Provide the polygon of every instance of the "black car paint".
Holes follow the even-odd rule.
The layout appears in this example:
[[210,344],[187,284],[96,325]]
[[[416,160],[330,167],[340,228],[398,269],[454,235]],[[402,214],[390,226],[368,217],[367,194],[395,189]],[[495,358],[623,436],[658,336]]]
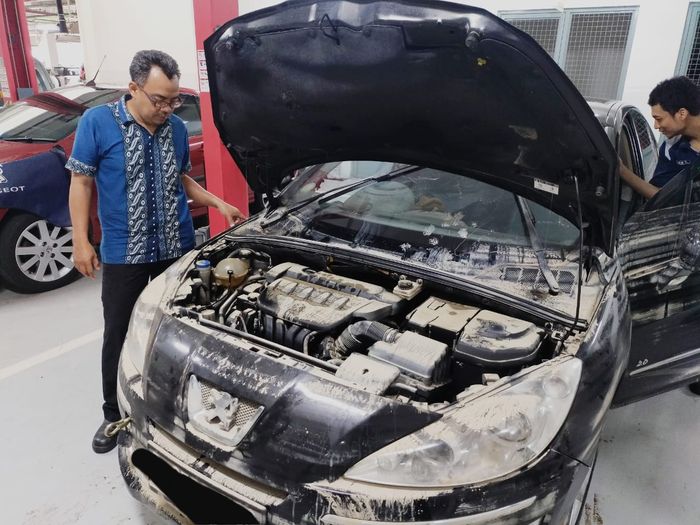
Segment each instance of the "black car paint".
[[[550,493],[556,496],[538,515],[520,516],[522,523],[548,513],[553,524],[564,523],[570,506],[592,468],[597,444],[604,420],[622,378],[616,401],[641,397],[690,379],[699,372],[696,362],[681,361],[654,374],[655,380],[640,374],[638,379],[624,373],[630,359],[629,348],[649,347],[650,334],[635,330],[644,325],[631,321],[634,315],[644,315],[643,297],[633,286],[629,296],[623,269],[616,260],[602,257],[603,267],[598,268],[604,287],[599,308],[592,317],[586,331],[570,333],[566,348],[583,362],[582,374],[577,394],[567,420],[548,450],[536,461],[508,477],[476,486],[456,488],[428,498],[417,498],[408,505],[391,497],[374,499],[364,494],[334,491],[323,485],[343,474],[343,469],[331,464],[331,450],[338,452],[345,468],[371,451],[382,446],[383,439],[357,440],[350,448],[334,449],[329,445],[328,427],[310,433],[318,439],[303,443],[303,435],[294,424],[301,420],[285,416],[300,406],[313,413],[315,422],[329,416],[328,409],[303,396],[295,387],[309,378],[303,366],[281,366],[258,342],[242,344],[226,342],[226,337],[196,335],[196,331],[171,317],[164,318],[145,371],[146,404],[133,397],[129,400],[137,432],[122,435],[120,457],[125,478],[138,497],[145,497],[142,476],[133,471],[127,451],[148,446],[150,422],[199,453],[208,461],[231,467],[234,471],[263,480],[275,489],[287,491],[281,504],[266,508],[266,517],[290,523],[316,523],[324,514],[334,513],[350,515],[360,502],[369,506],[376,521],[442,519],[480,513],[509,506],[531,496],[542,502]],[[270,409],[265,433],[255,429],[240,447],[241,458],[189,433],[181,425],[187,376],[191,371],[244,396],[255,396]],[[694,333],[694,308],[690,306],[678,316],[669,317],[650,327],[655,336],[665,335],[655,351],[673,352],[671,344]],[[290,436],[292,445],[302,443],[302,469],[292,469],[281,449],[267,446],[270,436]],[[275,395],[262,395],[256,387],[256,381],[245,375],[252,367],[233,367],[232,362],[251,363],[257,359],[256,365],[263,374],[276,377],[279,384]],[[406,413],[410,420],[391,440],[431,422],[422,411],[414,409]],[[354,422],[358,426],[374,424],[372,412]],[[673,334],[673,330],[686,319],[686,332]],[[692,274],[688,280],[690,291],[696,286],[697,275]],[[223,376],[211,372],[219,366]],[[656,286],[646,288],[654,296]],[[624,244],[617,248],[624,253]]]
[[700,182],[700,163],[679,174],[624,225],[619,244],[621,262],[630,296],[633,324],[630,363],[615,398],[615,405],[623,405],[689,383],[700,375],[700,353],[697,349],[697,342],[700,338],[700,275],[695,261],[688,261],[683,281],[674,285],[672,272],[675,265],[683,272],[679,260],[686,250],[687,232],[697,232],[700,228],[700,198],[697,187]]
[[[284,364],[255,345],[247,349],[238,347],[216,337],[205,335],[169,316],[164,316],[152,349],[145,377],[144,391],[150,419],[159,426],[216,461],[281,490],[292,490],[301,484],[328,478],[337,478],[360,459],[390,443],[423,427],[439,418],[436,414],[335,383],[311,373],[311,367]],[[186,420],[185,394],[190,374],[250,402],[265,406],[265,410],[253,429],[232,453],[217,448],[174,423]],[[174,348],[195,349],[187,353],[178,353]],[[325,395],[313,395],[313,391],[325,391]]]
[[[239,344],[218,336],[207,335],[167,314],[163,319],[148,357],[144,379],[145,404],[130,398],[131,416],[139,429],[148,429],[151,422],[210,461],[287,493],[284,504],[267,510],[269,514],[292,523],[313,523],[329,512],[328,495],[323,489],[312,490],[314,483],[332,481],[363,457],[400,437],[425,426],[436,419],[436,415],[365,395],[365,406],[352,402],[355,411],[361,406],[365,414],[346,425],[346,434],[333,427],[338,421],[338,404],[348,403],[348,396],[359,401],[357,392],[344,391],[329,404],[319,404],[317,397],[303,395],[304,389],[297,386],[319,381],[301,367],[280,364],[276,353],[257,344]],[[373,510],[376,520],[440,519],[501,508],[535,495],[539,501],[551,493],[556,493],[552,505],[542,511],[563,516],[592,465],[598,437],[616,385],[626,366],[627,353],[619,350],[629,347],[630,322],[626,290],[621,273],[617,271],[587,332],[572,336],[571,346],[579,348],[576,355],[584,364],[580,385],[570,415],[560,433],[542,458],[529,467],[503,480],[471,487],[461,487],[408,505],[404,502],[377,500],[353,493],[334,494],[334,513],[343,508],[351,509],[362,501]],[[233,453],[200,438],[176,423],[186,420],[184,397],[188,378],[191,372],[239,396],[259,401],[266,406],[266,415]],[[129,469],[126,456],[122,461],[122,469]],[[271,390],[261,393],[265,384],[271,384]],[[341,420],[348,421],[348,411],[344,411]],[[376,410],[367,410],[367,404],[375,404]]]
[[[390,501],[367,502],[376,512],[376,519],[397,519],[410,516],[433,519],[454,515],[456,508],[480,512],[511,505],[531,493],[539,498],[545,496],[547,490],[558,491],[557,503],[550,513],[562,513],[580,488],[593,461],[598,438],[616,386],[627,364],[630,335],[630,316],[627,291],[621,270],[615,261],[602,255],[600,273],[610,280],[603,294],[599,309],[591,320],[589,330],[572,334],[569,342],[584,365],[579,390],[565,425],[545,456],[535,464],[507,479],[476,487],[457,489],[428,501],[417,501],[409,508]],[[271,486],[288,491],[289,496],[281,506],[268,509],[269,513],[293,523],[314,520],[330,511],[323,494],[311,493],[307,482],[323,480],[343,473],[330,467],[330,457],[325,455],[326,464],[317,461],[312,469],[281,471],[273,465],[257,464],[252,469],[244,462],[230,462],[232,455],[176,427],[175,420],[181,420],[186,376],[193,370],[220,385],[210,370],[219,366],[240,378],[246,368],[232,367],[232,363],[257,355],[260,361],[269,361],[260,345],[249,343],[257,350],[246,349],[224,342],[225,338],[197,335],[192,329],[184,327],[177,319],[166,317],[160,328],[146,368],[146,392],[149,419],[216,464],[232,466],[234,470],[267,481]],[[140,429],[148,428],[144,405],[133,404],[133,415]],[[333,496],[350,508],[357,503],[358,495],[347,493]],[[254,395],[256,382],[249,379],[240,383],[253,389],[242,395]],[[282,481],[273,479],[275,474],[288,474],[293,471],[299,475]],[[188,348],[206,349],[208,367],[199,351],[189,353]],[[249,438],[249,442],[275,434],[265,432]],[[295,369],[287,379],[294,383],[299,374]],[[226,387],[237,393],[239,387],[228,382]],[[302,400],[308,406],[316,406],[312,400]],[[276,389],[284,398],[285,388]],[[348,466],[353,462],[346,457]],[[273,373],[280,369],[273,366]],[[289,421],[283,415],[281,421]]]
[[[316,479],[310,479],[303,470],[287,469],[285,483],[288,487],[280,504],[266,509],[266,521],[274,520],[279,523],[318,523],[325,514],[350,513],[361,504],[372,510],[373,520],[384,521],[444,519],[486,512],[515,504],[532,497],[548,504],[526,509],[521,519],[533,520],[547,513],[564,516],[572,499],[578,492],[591,466],[552,448],[531,466],[508,478],[496,482],[468,487],[459,487],[407,503],[398,496],[381,499],[372,496],[372,490],[368,493],[338,492],[330,488],[316,487],[313,482],[326,482],[334,470],[330,463],[331,457],[325,456],[325,469],[318,465]],[[224,466],[246,476],[255,475],[254,465],[246,464],[244,459],[235,459],[230,452],[225,452],[212,445],[186,433],[181,437],[182,431],[172,425],[172,412],[153,411],[152,404],[129,397],[135,426],[144,432],[137,441],[136,433],[123,433],[120,437],[120,463],[125,480],[136,497],[148,502],[150,489],[143,484],[144,474],[133,466],[130,453],[142,447],[154,437],[148,433],[154,422],[160,429],[161,415],[168,425],[164,430],[202,456],[201,462]],[[175,321],[165,324],[164,337],[182,333],[182,327]],[[266,459],[273,472],[279,468],[275,461],[287,462],[278,453]],[[278,488],[264,470],[261,477],[254,477],[258,483],[263,478],[270,488]],[[332,413],[324,414],[316,412],[317,419],[334,418]],[[313,398],[300,401],[312,408],[316,407]],[[314,442],[308,441],[303,445],[306,451],[313,450]],[[258,438],[270,442],[277,438],[273,435]],[[572,435],[582,435],[576,429],[571,430]],[[229,346],[228,352],[236,352],[235,346]],[[289,421],[283,415],[280,424]],[[166,462],[174,458],[163,456]],[[361,446],[366,449],[369,443],[365,442]],[[179,465],[173,464],[174,469],[180,470]]]

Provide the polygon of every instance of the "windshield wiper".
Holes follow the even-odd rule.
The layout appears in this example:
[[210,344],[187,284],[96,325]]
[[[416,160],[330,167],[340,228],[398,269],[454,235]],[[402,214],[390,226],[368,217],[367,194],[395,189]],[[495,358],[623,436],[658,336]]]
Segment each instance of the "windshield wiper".
[[534,216],[527,202],[522,196],[517,195],[516,199],[525,223],[527,233],[531,246],[535,253],[540,270],[549,288],[550,294],[555,295],[559,293],[559,287],[555,277],[550,268],[546,259],[544,246],[536,229]]
[[354,183],[343,186],[325,193],[321,193],[310,198],[306,199],[287,208],[278,214],[272,215],[269,220],[262,220],[261,227],[265,228],[278,222],[290,214],[304,207],[313,202],[317,202],[322,203],[333,198],[344,194],[371,182],[379,182],[420,169],[415,166],[405,166],[396,170],[390,172],[383,175],[361,179]]
[[39,138],[27,136],[0,136],[0,140],[5,141],[12,141],[32,143],[35,142],[50,142],[52,143],[57,141],[49,138]]

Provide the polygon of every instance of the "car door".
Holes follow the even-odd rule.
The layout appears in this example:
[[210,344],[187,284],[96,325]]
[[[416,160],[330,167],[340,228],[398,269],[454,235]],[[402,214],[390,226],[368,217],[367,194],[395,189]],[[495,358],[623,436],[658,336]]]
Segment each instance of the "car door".
[[678,174],[623,225],[619,239],[618,252],[629,295],[632,323],[632,338],[628,367],[618,388],[613,403],[618,406],[689,383],[700,375],[700,274],[697,270],[697,256],[700,251],[700,164],[696,164]]

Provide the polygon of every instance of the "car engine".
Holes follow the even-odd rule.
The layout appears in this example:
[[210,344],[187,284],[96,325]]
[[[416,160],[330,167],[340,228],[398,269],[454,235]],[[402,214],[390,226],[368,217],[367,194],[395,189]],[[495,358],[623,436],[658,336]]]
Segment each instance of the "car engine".
[[[178,290],[173,304],[180,313],[236,332],[261,338],[298,355],[302,354],[324,362],[337,378],[358,388],[379,395],[404,396],[412,400],[436,403],[449,401],[470,385],[487,383],[551,356],[556,345],[551,328],[488,309],[473,300],[468,304],[454,300],[454,293],[417,278],[394,274],[385,270],[345,266],[337,271],[327,260],[324,268],[314,262],[266,248],[217,244],[213,249],[202,253]],[[356,273],[364,273],[368,279],[355,279]]]

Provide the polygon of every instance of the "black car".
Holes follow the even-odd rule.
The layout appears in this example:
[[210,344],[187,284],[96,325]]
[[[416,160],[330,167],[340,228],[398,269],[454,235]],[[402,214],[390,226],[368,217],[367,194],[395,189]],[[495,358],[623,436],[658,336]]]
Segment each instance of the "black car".
[[483,10],[438,1],[295,1],[240,17],[223,26],[205,43],[214,110],[221,137],[254,189],[268,194],[267,210],[182,258],[144,291],[135,308],[119,368],[119,400],[125,417],[118,443],[122,472],[134,495],[180,523],[304,523],[567,524],[577,522],[593,468],[602,425],[609,408],[694,381],[700,374],[697,258],[700,252],[698,170],[691,166],[647,204],[636,199],[618,183],[618,155],[642,176],[652,170],[657,150],[649,128],[638,110],[619,104],[592,103],[593,110],[547,54],[530,37]]

